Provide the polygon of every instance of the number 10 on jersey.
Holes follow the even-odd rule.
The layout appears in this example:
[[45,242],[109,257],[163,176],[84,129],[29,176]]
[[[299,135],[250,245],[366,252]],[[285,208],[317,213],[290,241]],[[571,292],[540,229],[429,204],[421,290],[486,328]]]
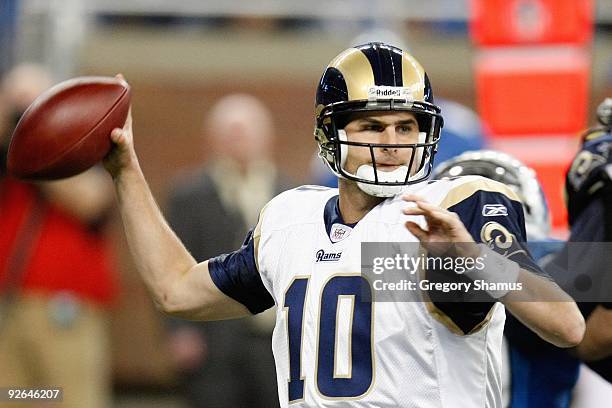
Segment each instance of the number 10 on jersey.
[[[369,283],[361,275],[337,276],[329,279],[324,285],[319,302],[318,331],[316,365],[316,387],[322,396],[330,398],[358,398],[369,390],[373,380],[372,329],[372,316],[371,289]],[[288,393],[290,403],[304,398],[304,381],[309,379],[301,377],[302,345],[304,310],[309,278],[295,278],[285,293],[284,307],[287,313],[287,325],[289,352],[289,375]],[[339,320],[343,318],[338,314],[340,300],[347,297],[352,299],[353,312],[349,324],[349,353],[350,375],[336,375],[336,349]]]

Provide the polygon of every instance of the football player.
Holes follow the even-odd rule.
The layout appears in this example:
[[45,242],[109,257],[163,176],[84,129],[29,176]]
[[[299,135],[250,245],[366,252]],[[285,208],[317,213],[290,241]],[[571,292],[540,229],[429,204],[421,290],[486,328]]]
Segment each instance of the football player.
[[[339,189],[305,186],[279,194],[263,208],[257,224],[238,251],[197,264],[166,224],[146,184],[133,147],[131,121],[111,134],[115,147],[104,163],[115,182],[120,209],[134,260],[158,307],[166,313],[198,320],[237,318],[278,305],[273,341],[281,406],[307,407],[500,407],[500,351],[504,318],[504,305],[540,336],[561,347],[575,346],[582,339],[585,324],[574,302],[540,271],[521,244],[525,237],[523,210],[515,192],[502,184],[476,176],[429,183],[424,180],[430,175],[442,121],[439,108],[434,104],[432,88],[423,67],[406,51],[381,43],[369,43],[347,49],[332,60],[324,72],[317,89],[315,137],[319,145],[321,157],[339,179]],[[379,294],[361,272],[362,242],[407,242],[438,252],[440,242],[451,260],[484,260],[481,267],[449,271],[449,280],[462,271],[461,278],[483,283],[486,288],[488,302],[433,302],[424,291],[408,292],[404,301],[374,302]],[[556,298],[557,302],[519,301]],[[511,291],[507,283],[524,290]]]
[[[581,148],[575,157],[566,176],[566,196],[571,235],[565,247],[546,267],[559,283],[579,301],[578,305],[587,321],[587,330],[583,341],[576,349],[576,355],[606,380],[612,383],[612,286],[609,281],[612,271],[609,257],[612,239],[612,98],[607,98],[599,105],[598,112],[599,125],[590,129],[584,134]],[[579,266],[579,271],[572,270],[573,265]]]

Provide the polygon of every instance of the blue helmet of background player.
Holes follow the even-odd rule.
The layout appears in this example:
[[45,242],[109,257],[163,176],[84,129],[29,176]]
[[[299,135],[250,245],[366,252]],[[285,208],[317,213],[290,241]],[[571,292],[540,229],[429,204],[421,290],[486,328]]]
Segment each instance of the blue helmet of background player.
[[[319,155],[336,176],[355,181],[368,194],[385,197],[397,194],[401,186],[418,182],[427,178],[431,171],[443,121],[439,107],[434,105],[433,92],[425,71],[412,55],[396,47],[382,43],[369,43],[347,49],[333,59],[325,70],[319,83],[316,95],[315,138],[319,146]],[[410,149],[410,162],[394,171],[387,173],[377,170],[374,149],[390,147],[384,144],[353,142],[347,140],[343,129],[355,114],[370,111],[405,111],[413,113],[419,125],[419,143],[393,145],[393,149]],[[344,166],[349,145],[368,148],[372,159],[372,166],[362,166],[354,174],[347,171]],[[414,164],[417,168],[416,174],[409,173]],[[384,188],[367,187],[374,185]]]
[[[611,128],[612,106],[612,98],[606,98],[599,106],[597,110],[599,125],[588,130],[583,136],[581,149],[575,157],[566,175],[565,191],[570,226],[574,223],[591,202],[597,199],[604,199],[605,209],[612,209],[612,136]],[[612,210],[605,213],[607,239],[612,241]]]

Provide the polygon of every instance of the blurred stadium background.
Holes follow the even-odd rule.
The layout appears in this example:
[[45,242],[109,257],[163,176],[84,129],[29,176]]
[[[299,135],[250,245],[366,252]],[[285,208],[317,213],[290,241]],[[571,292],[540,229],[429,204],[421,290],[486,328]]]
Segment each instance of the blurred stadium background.
[[[163,208],[171,179],[202,161],[200,131],[204,114],[216,99],[232,91],[249,92],[261,98],[273,112],[277,136],[273,156],[283,172],[297,184],[312,182],[314,89],[325,64],[341,50],[361,40],[384,40],[407,47],[426,67],[437,97],[461,104],[457,114],[445,119],[449,129],[458,133],[458,149],[480,143],[508,151],[535,168],[544,183],[558,238],[567,235],[562,193],[564,172],[575,150],[580,131],[593,123],[596,105],[612,92],[612,0],[509,0],[516,16],[502,21],[520,27],[501,39],[487,33],[486,23],[509,13],[499,1],[499,14],[476,19],[475,7],[482,1],[454,0],[261,0],[255,1],[193,0],[0,0],[0,75],[19,62],[38,62],[50,67],[56,81],[79,75],[113,75],[121,71],[132,85],[136,143],[144,171]],[[163,331],[157,314],[130,262],[118,219],[109,230],[120,256],[122,292],[113,314],[113,372],[117,407],[183,406],[168,394],[176,381],[163,348]],[[570,15],[547,14],[548,5],[561,10],[566,3],[581,3],[587,7],[569,33],[554,28],[557,17],[566,22]],[[540,108],[524,112],[505,103],[509,100],[520,107],[533,98]],[[482,128],[470,110],[486,116]],[[507,100],[495,99],[513,89]],[[513,79],[529,85],[522,89]]]

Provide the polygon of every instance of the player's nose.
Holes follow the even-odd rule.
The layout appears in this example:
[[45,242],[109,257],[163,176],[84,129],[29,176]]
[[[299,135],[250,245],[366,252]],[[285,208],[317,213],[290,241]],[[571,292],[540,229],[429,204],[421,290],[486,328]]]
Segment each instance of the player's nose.
[[[385,144],[398,144],[398,136],[395,127],[391,125],[386,127],[384,131],[382,132],[381,137],[380,143]],[[381,149],[386,152],[397,152],[397,148],[385,147]]]

